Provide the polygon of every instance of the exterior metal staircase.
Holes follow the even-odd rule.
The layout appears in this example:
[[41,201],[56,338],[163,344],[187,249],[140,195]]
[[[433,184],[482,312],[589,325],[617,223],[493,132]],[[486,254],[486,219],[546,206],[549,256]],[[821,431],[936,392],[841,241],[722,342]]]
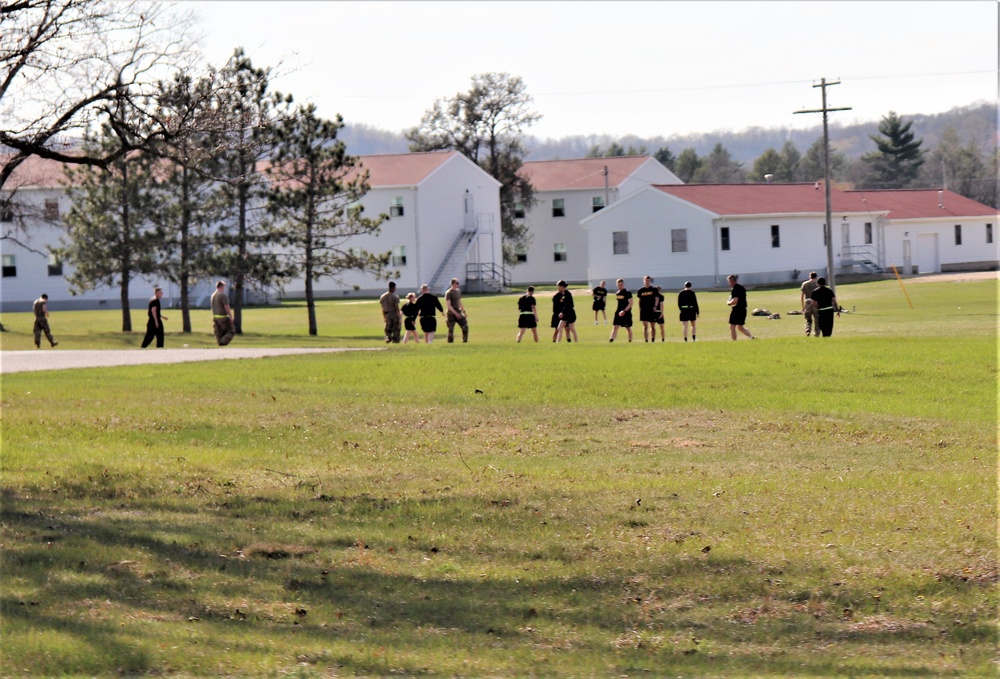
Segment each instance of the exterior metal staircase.
[[468,253],[479,232],[479,228],[465,228],[461,230],[430,281],[430,290],[437,291],[446,288],[451,278],[455,277],[460,273]]
[[881,258],[880,254],[876,248],[872,245],[861,245],[857,246],[848,246],[843,249],[841,259],[841,266],[858,266],[866,272],[872,274],[878,274],[885,273],[885,268],[879,262]]

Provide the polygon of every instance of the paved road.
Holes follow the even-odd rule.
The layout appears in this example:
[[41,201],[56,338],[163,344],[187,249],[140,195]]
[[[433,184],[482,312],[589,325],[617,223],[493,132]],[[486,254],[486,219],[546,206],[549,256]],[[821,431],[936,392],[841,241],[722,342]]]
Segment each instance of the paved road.
[[0,351],[0,373],[4,374],[17,372],[153,364],[161,364],[218,360],[251,359],[295,354],[328,353],[362,350],[380,350],[377,348],[367,349],[317,348],[226,348],[213,348],[150,349],[144,350],[74,350],[44,349],[29,351]]

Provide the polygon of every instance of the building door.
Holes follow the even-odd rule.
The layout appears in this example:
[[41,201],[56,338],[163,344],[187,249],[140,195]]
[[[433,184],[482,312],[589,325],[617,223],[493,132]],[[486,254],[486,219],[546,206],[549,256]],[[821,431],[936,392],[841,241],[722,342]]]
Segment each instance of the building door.
[[902,247],[903,256],[902,267],[902,274],[913,274],[912,265],[911,240],[902,240]]
[[917,265],[919,273],[923,274],[939,272],[938,241],[938,234],[934,233],[920,233],[918,236],[918,261]]
[[850,233],[850,225],[847,223],[841,223],[841,260],[853,260],[853,254],[851,250]]
[[475,223],[473,198],[473,194],[466,193],[464,196],[464,229],[474,229]]

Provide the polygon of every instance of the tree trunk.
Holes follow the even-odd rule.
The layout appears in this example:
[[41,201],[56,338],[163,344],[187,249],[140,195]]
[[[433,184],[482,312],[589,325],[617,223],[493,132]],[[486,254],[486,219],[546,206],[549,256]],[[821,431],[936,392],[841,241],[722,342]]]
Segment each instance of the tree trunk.
[[318,334],[313,287],[313,257],[311,241],[311,225],[308,225],[306,231],[305,268],[305,289],[308,315],[309,329],[309,336],[315,336]]
[[122,332],[131,332],[132,328],[130,312],[129,293],[130,271],[128,267],[123,267],[121,282],[120,293],[122,316]]
[[180,303],[182,318],[182,333],[192,333],[189,303],[189,264],[190,252],[189,235],[191,215],[190,202],[190,188],[188,182],[188,171],[185,167],[183,181],[181,230],[180,235],[180,264],[179,268],[180,298]]

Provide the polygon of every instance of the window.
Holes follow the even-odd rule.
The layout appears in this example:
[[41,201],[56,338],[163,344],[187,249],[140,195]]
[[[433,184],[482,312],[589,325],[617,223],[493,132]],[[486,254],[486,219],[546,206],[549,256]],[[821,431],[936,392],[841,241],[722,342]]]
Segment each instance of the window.
[[557,199],[553,199],[552,210],[552,217],[564,217],[565,215],[564,199],[559,198]]
[[400,217],[404,215],[403,198],[400,196],[393,198],[390,207],[390,217]]
[[872,244],[873,238],[872,223],[866,222],[864,225],[864,240],[865,244]]
[[406,255],[405,246],[398,246],[393,248],[391,256],[391,266],[406,266]]
[[48,276],[63,276],[63,268],[62,263],[55,254],[50,254],[48,260]]
[[526,263],[528,260],[526,247],[523,245],[517,245],[514,250],[515,261],[518,263]]
[[596,196],[592,198],[592,211],[596,212],[600,210],[605,207],[605,199],[602,197]]
[[566,248],[564,243],[555,243],[553,251],[554,257],[554,262],[563,262],[567,261],[567,253]]
[[771,248],[780,248],[780,229],[779,225],[771,225]]
[[16,255],[2,255],[2,277],[16,277],[17,273],[16,260]]
[[515,202],[513,208],[513,217],[516,219],[525,219],[525,209],[523,203]]
[[621,231],[612,233],[613,245],[613,254],[618,255],[625,255],[629,254],[628,239],[628,232]]
[[671,229],[671,248],[673,253],[683,252],[687,252],[687,229]]
[[954,229],[955,245],[962,245],[962,236],[961,225],[955,225]]
[[44,206],[44,211],[45,219],[52,221],[55,221],[59,219],[59,208],[58,201],[50,199],[45,201]]
[[722,251],[730,251],[730,231],[729,227],[720,227],[720,246]]
[[986,243],[990,244],[994,242],[993,239],[993,228],[991,223],[988,223],[985,225],[986,229]]

